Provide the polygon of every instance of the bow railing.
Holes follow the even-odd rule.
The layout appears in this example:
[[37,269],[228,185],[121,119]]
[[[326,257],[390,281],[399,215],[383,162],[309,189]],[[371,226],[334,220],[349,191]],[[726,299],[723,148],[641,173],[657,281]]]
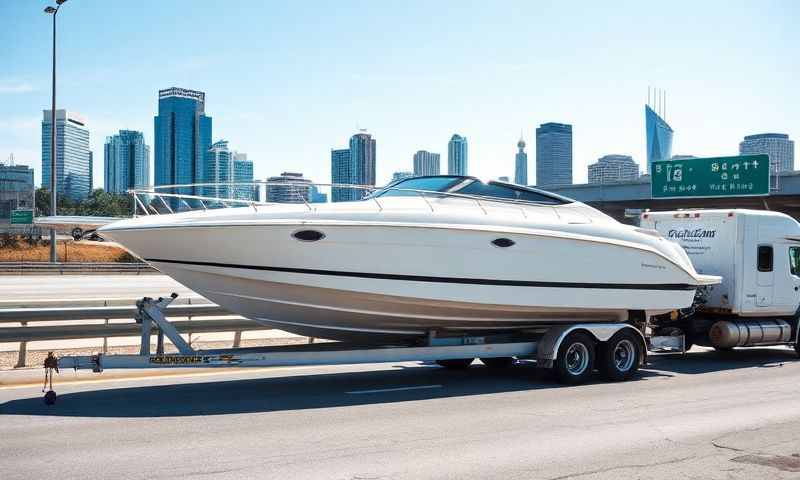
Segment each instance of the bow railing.
[[[378,211],[383,211],[386,205],[378,194],[389,191],[402,192],[409,196],[417,196],[423,200],[431,212],[436,211],[432,199],[450,198],[468,200],[488,216],[487,205],[498,204],[516,207],[523,217],[527,218],[525,206],[552,207],[557,206],[550,203],[471,195],[454,192],[447,192],[386,186],[360,185],[330,183],[254,181],[250,182],[181,184],[144,187],[128,190],[134,200],[134,216],[142,215],[161,215],[193,210],[204,210],[235,207],[248,207],[257,208],[289,203],[304,205],[310,211],[315,211],[318,204],[330,202],[315,202],[310,197],[311,187],[321,187],[330,188],[332,193],[337,190],[353,190],[354,194],[347,200],[366,201],[374,203]],[[230,191],[239,192],[248,191],[255,192],[262,187],[280,189],[281,201],[266,202],[249,198],[224,197],[209,195],[199,195],[194,192],[210,189],[226,188]],[[190,190],[194,193],[181,193]]]

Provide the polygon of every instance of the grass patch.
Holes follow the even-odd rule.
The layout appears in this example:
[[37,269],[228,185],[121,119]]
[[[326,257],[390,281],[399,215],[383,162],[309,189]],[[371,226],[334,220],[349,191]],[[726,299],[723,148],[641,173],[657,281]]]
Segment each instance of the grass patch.
[[[76,241],[59,241],[57,245],[58,260],[61,262],[78,263],[109,262],[116,262],[127,263],[140,262],[140,260],[118,246],[106,245],[98,242]],[[37,245],[31,245],[21,240],[14,245],[7,245],[0,247],[0,262],[48,262],[50,257],[50,249],[49,242],[43,242]]]

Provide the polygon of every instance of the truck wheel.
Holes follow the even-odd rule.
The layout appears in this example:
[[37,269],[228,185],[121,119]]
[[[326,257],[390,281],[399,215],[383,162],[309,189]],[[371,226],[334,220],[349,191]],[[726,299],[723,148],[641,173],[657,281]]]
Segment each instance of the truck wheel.
[[481,362],[487,367],[491,369],[498,369],[507,368],[513,365],[516,360],[512,357],[491,357],[487,358],[480,358]]
[[641,350],[640,339],[632,332],[625,329],[617,333],[610,339],[599,347],[598,352],[598,367],[603,377],[611,381],[622,381],[630,379],[638,370],[642,354]]
[[573,332],[566,337],[562,342],[560,346],[554,367],[555,372],[560,382],[568,384],[579,384],[585,382],[592,373],[594,365],[595,355],[595,340],[588,334],[581,332]]
[[469,367],[475,359],[470,358],[468,359],[456,359],[436,360],[436,363],[441,366],[450,369],[465,369]]

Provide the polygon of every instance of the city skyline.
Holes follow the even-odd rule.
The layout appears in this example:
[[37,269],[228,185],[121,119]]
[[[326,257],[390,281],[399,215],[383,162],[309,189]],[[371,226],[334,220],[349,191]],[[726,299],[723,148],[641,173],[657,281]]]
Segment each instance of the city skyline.
[[[105,137],[121,129],[144,131],[146,143],[154,146],[152,94],[166,85],[183,85],[209,93],[208,114],[226,119],[215,138],[229,138],[255,158],[255,178],[264,178],[300,165],[311,179],[328,179],[330,147],[363,125],[382,140],[376,183],[386,183],[394,171],[410,169],[406,160],[421,144],[433,151],[444,151],[448,136],[455,130],[470,138],[470,173],[484,178],[513,174],[516,133],[522,127],[526,138],[532,138],[535,125],[553,120],[575,125],[574,182],[585,182],[586,165],[611,152],[626,154],[643,162],[646,151],[641,113],[647,85],[659,85],[670,92],[669,122],[678,130],[672,151],[708,156],[737,153],[737,143],[744,135],[775,131],[800,136],[800,103],[792,88],[799,66],[785,60],[799,40],[790,20],[797,17],[798,5],[789,2],[749,5],[675,3],[661,10],[657,23],[646,6],[634,4],[587,5],[577,17],[568,7],[555,4],[544,7],[508,2],[503,7],[475,4],[466,9],[453,2],[430,7],[413,1],[398,11],[387,6],[323,6],[314,14],[331,18],[312,37],[303,9],[288,5],[276,6],[268,17],[252,14],[251,4],[232,2],[222,17],[212,5],[194,4],[189,15],[179,3],[145,1],[135,10],[124,4],[109,4],[100,9],[91,1],[71,2],[59,17],[59,108],[78,110],[89,119],[92,151],[100,153]],[[37,186],[41,181],[37,112],[49,104],[49,18],[40,12],[46,2],[2,2],[0,14],[14,19],[0,35],[11,47],[7,53],[12,69],[0,76],[0,158],[14,152],[19,163],[35,166]],[[167,39],[184,38],[197,24],[212,19],[244,33],[224,39],[193,38],[192,44]],[[406,29],[419,32],[443,15],[458,21],[452,36],[424,40],[425,48]],[[570,24],[582,26],[562,41],[574,54],[569,57],[539,47]],[[169,26],[156,22],[146,37],[135,26],[150,18],[174,18]],[[248,69],[248,75],[233,75],[217,66],[221,58]],[[339,26],[354,19],[368,25],[367,31],[341,33]],[[488,40],[467,53],[456,47],[476,34]],[[124,16],[132,21],[112,28],[102,18],[108,15]],[[404,73],[409,61],[424,64],[424,75]],[[670,36],[650,35],[656,23],[670,25]],[[151,58],[150,67],[131,66],[129,58]],[[438,115],[420,119],[419,111],[435,104]],[[309,64],[330,73],[322,77],[306,75]],[[95,163],[94,185],[102,185],[103,165]],[[103,42],[104,64],[95,63],[98,43]],[[601,9],[610,21],[600,24],[592,20]],[[597,38],[611,46],[600,51],[591,46]],[[343,53],[357,46],[364,55],[349,57]],[[592,67],[592,79],[573,74]],[[270,32],[263,42],[255,41],[265,29]],[[378,41],[362,43],[379,31]],[[325,44],[310,37],[327,38]],[[696,78],[721,80],[700,82]]]

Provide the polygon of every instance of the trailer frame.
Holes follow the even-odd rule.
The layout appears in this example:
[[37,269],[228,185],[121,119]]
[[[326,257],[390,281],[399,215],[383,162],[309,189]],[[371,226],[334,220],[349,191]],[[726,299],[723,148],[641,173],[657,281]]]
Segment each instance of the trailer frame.
[[[192,367],[204,368],[333,365],[417,361],[456,362],[476,359],[508,358],[534,359],[539,368],[555,368],[557,363],[565,364],[565,347],[571,348],[574,342],[567,345],[572,337],[592,340],[589,368],[594,366],[594,349],[623,334],[637,350],[636,361],[628,378],[645,362],[647,353],[651,345],[672,351],[683,352],[683,337],[662,337],[654,344],[651,336],[649,344],[643,332],[644,326],[638,328],[630,323],[579,323],[542,327],[524,331],[479,335],[458,335],[442,336],[441,332],[431,331],[423,343],[416,345],[363,345],[340,342],[328,342],[272,347],[243,347],[227,349],[196,350],[182,338],[180,334],[164,315],[164,311],[178,295],[173,293],[168,297],[152,298],[146,297],[137,301],[136,322],[141,324],[141,342],[139,355],[123,354],[57,357],[51,351],[45,362],[45,402],[52,406],[57,398],[52,386],[52,374],[62,369],[89,370],[99,373],[107,369],[181,368]],[[587,371],[574,378],[560,378],[566,383],[580,383],[586,379]],[[177,349],[179,353],[165,353],[164,342],[166,336]],[[155,329],[157,337],[155,353],[151,353],[151,339]]]

